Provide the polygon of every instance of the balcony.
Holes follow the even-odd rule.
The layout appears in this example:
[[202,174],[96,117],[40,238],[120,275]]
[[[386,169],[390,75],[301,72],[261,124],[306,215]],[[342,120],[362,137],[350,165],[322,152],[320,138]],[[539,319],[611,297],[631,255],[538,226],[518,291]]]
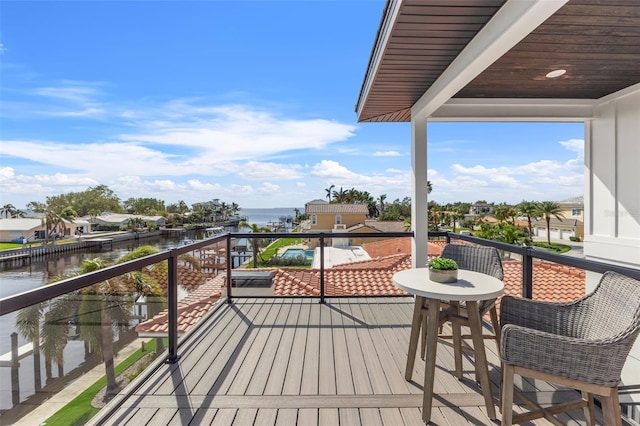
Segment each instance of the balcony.
[[[91,313],[109,313],[101,318],[115,317],[113,308],[132,298],[128,295],[87,294],[85,289],[97,283],[114,282],[116,278],[168,261],[166,298],[159,300],[159,309],[146,305],[147,316],[165,306],[167,311],[157,316],[162,324],[156,336],[168,336],[167,349],[91,420],[91,424],[120,424],[140,422],[147,424],[340,424],[344,425],[377,424],[421,424],[424,363],[416,361],[411,382],[404,379],[413,302],[411,296],[394,294],[370,296],[358,285],[339,287],[330,279],[338,270],[313,270],[314,280],[301,284],[310,291],[307,296],[285,297],[264,294],[264,289],[237,288],[226,270],[233,269],[232,256],[225,257],[226,266],[217,278],[226,284],[215,297],[202,298],[187,310],[185,299],[178,303],[178,285],[186,282],[185,270],[181,266],[180,256],[215,245],[228,247],[229,254],[233,238],[254,238],[251,234],[228,234],[119,265],[1,300],[0,315],[10,315],[19,310],[47,301],[50,313],[61,298],[77,299],[74,314],[85,313],[76,322],[91,323],[97,336],[104,342],[104,320],[89,319]],[[432,421],[437,424],[490,424],[482,395],[476,382],[472,359],[464,358],[464,380],[458,381],[453,374],[453,350],[448,344],[441,344],[438,348]],[[439,233],[436,237],[494,246],[511,254],[519,272],[515,285],[523,296],[536,294],[536,271],[540,262],[554,262],[597,272],[612,269],[639,278],[639,271],[482,240],[473,237]],[[543,403],[567,400],[576,391],[528,381],[515,384]],[[496,346],[489,340],[486,345],[494,396],[497,402],[500,374]],[[132,316],[116,326],[110,321],[111,341],[124,339],[136,323]],[[186,314],[197,310],[201,319],[185,333],[180,327]],[[358,239],[407,237],[411,233],[357,234]],[[305,238],[316,240],[321,254],[326,244],[326,234],[305,234]],[[580,410],[562,420],[569,424],[586,424]],[[69,325],[59,319],[44,321],[68,331]],[[261,238],[291,237],[291,234],[261,234]],[[17,406],[30,403],[12,391]],[[76,308],[88,300],[93,302],[94,309]],[[136,313],[136,303],[130,303],[127,308]],[[24,359],[20,362],[26,367],[33,364]],[[366,285],[366,274],[359,279]],[[360,267],[360,273],[372,273]],[[390,278],[393,269],[385,272]]]
[[[405,381],[404,376],[413,303],[411,297],[371,298],[330,298],[323,305],[315,299],[240,299],[222,306],[179,348],[180,358],[176,364],[162,364],[133,390],[114,401],[115,410],[101,424],[152,424],[281,425],[299,424],[362,425],[421,425],[422,383],[424,379],[424,362],[416,362],[412,382]],[[482,396],[475,380],[473,363],[464,358],[464,380],[458,381],[453,374],[453,353],[450,347],[439,345],[435,388],[438,395],[434,403],[432,421],[438,424],[490,424]],[[523,387],[529,392],[536,392],[538,400],[562,400],[575,391],[555,388],[539,383],[528,383]],[[488,343],[491,376],[497,401],[500,372],[495,345]],[[566,417],[566,423],[585,424],[580,410],[574,418]]]

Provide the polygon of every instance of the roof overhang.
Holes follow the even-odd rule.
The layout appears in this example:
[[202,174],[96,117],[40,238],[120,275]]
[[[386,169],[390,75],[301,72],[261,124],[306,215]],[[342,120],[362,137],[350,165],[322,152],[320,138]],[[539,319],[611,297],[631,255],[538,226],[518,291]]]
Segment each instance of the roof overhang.
[[[389,0],[386,5],[356,108],[359,121],[382,122],[406,122],[412,119],[447,120],[496,120],[579,121],[593,117],[593,108],[603,97],[640,83],[640,2],[633,0],[603,2],[594,0]],[[548,78],[545,74],[556,69],[565,69],[567,73],[557,78]]]

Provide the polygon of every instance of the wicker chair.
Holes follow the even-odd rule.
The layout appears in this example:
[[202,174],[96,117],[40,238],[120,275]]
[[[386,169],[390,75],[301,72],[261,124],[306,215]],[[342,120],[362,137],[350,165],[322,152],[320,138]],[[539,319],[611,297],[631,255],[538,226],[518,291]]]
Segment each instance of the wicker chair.
[[[503,280],[503,269],[498,251],[492,247],[476,246],[456,244],[446,244],[440,257],[452,259],[458,264],[459,268],[486,274]],[[457,379],[462,379],[462,354],[463,350],[469,353],[474,353],[470,347],[463,347],[463,340],[471,339],[471,335],[463,335],[461,326],[469,324],[465,304],[452,301],[442,301],[443,309],[452,308],[457,310],[457,314],[449,317],[457,319],[451,322],[452,335],[440,334],[439,338],[453,339],[455,366]],[[493,334],[487,334],[482,337],[496,339],[496,344],[499,350],[500,331],[495,303],[496,299],[480,301],[478,305],[481,318],[489,311],[493,329]],[[426,330],[427,309],[423,309],[422,321],[423,325],[422,329]],[[424,359],[426,336],[422,335],[422,353]]]
[[[640,330],[640,281],[612,272],[606,272],[593,293],[570,303],[552,303],[504,296],[501,302],[501,353],[503,373],[502,397],[502,425],[508,425],[543,417],[557,424],[561,424],[552,416],[572,409],[583,408],[588,424],[595,424],[593,394],[601,397],[605,425],[621,425],[617,387],[620,382],[620,374],[628,354]],[[512,413],[514,374],[544,381],[580,390],[583,398],[543,409],[519,393],[518,397],[533,411],[517,415]]]

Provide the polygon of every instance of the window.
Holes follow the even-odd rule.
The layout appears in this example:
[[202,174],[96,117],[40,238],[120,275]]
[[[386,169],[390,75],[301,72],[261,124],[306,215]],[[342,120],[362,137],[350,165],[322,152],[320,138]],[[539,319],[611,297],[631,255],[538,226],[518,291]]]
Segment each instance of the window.
[[317,215],[313,214],[311,216],[311,224],[313,225],[317,225]]
[[338,213],[335,217],[335,224],[342,224],[341,215],[339,214]]
[[573,208],[572,211],[572,216],[580,216],[582,213],[582,209],[580,208]]

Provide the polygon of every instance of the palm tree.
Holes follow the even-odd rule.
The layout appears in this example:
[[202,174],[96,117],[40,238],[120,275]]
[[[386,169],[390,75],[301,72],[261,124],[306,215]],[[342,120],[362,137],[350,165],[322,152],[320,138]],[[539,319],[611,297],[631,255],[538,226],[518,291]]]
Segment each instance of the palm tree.
[[[264,239],[257,238],[253,237],[255,238],[251,238],[252,249],[253,259],[253,268],[257,268],[257,258],[259,254],[259,250],[264,243]],[[238,224],[238,228],[250,228],[252,233],[256,234],[264,232],[269,232],[271,229],[264,227],[260,227],[256,224],[250,224],[246,221],[242,221]]]
[[552,216],[561,221],[564,217],[564,215],[559,204],[555,202],[551,201],[545,201],[538,204],[537,213],[539,217],[544,217],[547,227],[547,241],[548,245],[551,245],[550,236],[550,221]]
[[524,201],[524,200],[516,206],[517,210],[519,214],[526,217],[528,222],[528,229],[530,238],[533,236],[532,221],[538,219],[537,213],[538,207],[538,203],[530,201]]
[[326,198],[331,202],[332,191],[334,187],[336,186],[332,184],[327,188],[325,188],[326,194]]
[[11,204],[7,204],[0,208],[0,215],[5,215],[5,218],[13,217],[13,215],[16,210],[15,206]]
[[[106,395],[113,395],[118,389],[115,373],[114,360],[115,353],[113,345],[114,335],[114,326],[120,329],[129,322],[130,316],[129,309],[123,296],[126,290],[121,286],[121,280],[111,279],[81,290],[82,298],[78,314],[82,319],[80,332],[85,342],[88,342],[92,349],[102,354],[107,381]],[[104,268],[107,264],[100,257],[83,261],[81,268],[81,273],[86,273]],[[99,326],[99,331],[96,330],[95,326]]]
[[44,307],[41,303],[23,309],[18,312],[16,319],[16,327],[19,334],[32,342],[33,350],[34,374],[35,389],[39,390],[41,386],[40,353],[41,353],[40,344],[40,322],[43,315]]
[[378,200],[380,207],[380,214],[384,214],[385,210],[385,200],[387,199],[387,195],[385,194],[381,194],[378,199]]
[[45,236],[45,244],[53,234],[57,231],[60,226],[64,229],[64,225],[63,218],[53,210],[46,210],[45,215],[41,220],[42,225],[44,226],[46,231]]
[[433,186],[432,188],[432,183],[428,180],[427,179],[427,183],[426,185],[427,189],[427,193],[430,194],[432,192]]
[[454,210],[451,214],[451,217],[453,225],[453,231],[455,234],[456,230],[456,225],[465,218],[465,214],[458,210]]
[[12,217],[13,218],[24,218],[26,215],[27,214],[23,211],[19,209],[17,209],[13,212]]

